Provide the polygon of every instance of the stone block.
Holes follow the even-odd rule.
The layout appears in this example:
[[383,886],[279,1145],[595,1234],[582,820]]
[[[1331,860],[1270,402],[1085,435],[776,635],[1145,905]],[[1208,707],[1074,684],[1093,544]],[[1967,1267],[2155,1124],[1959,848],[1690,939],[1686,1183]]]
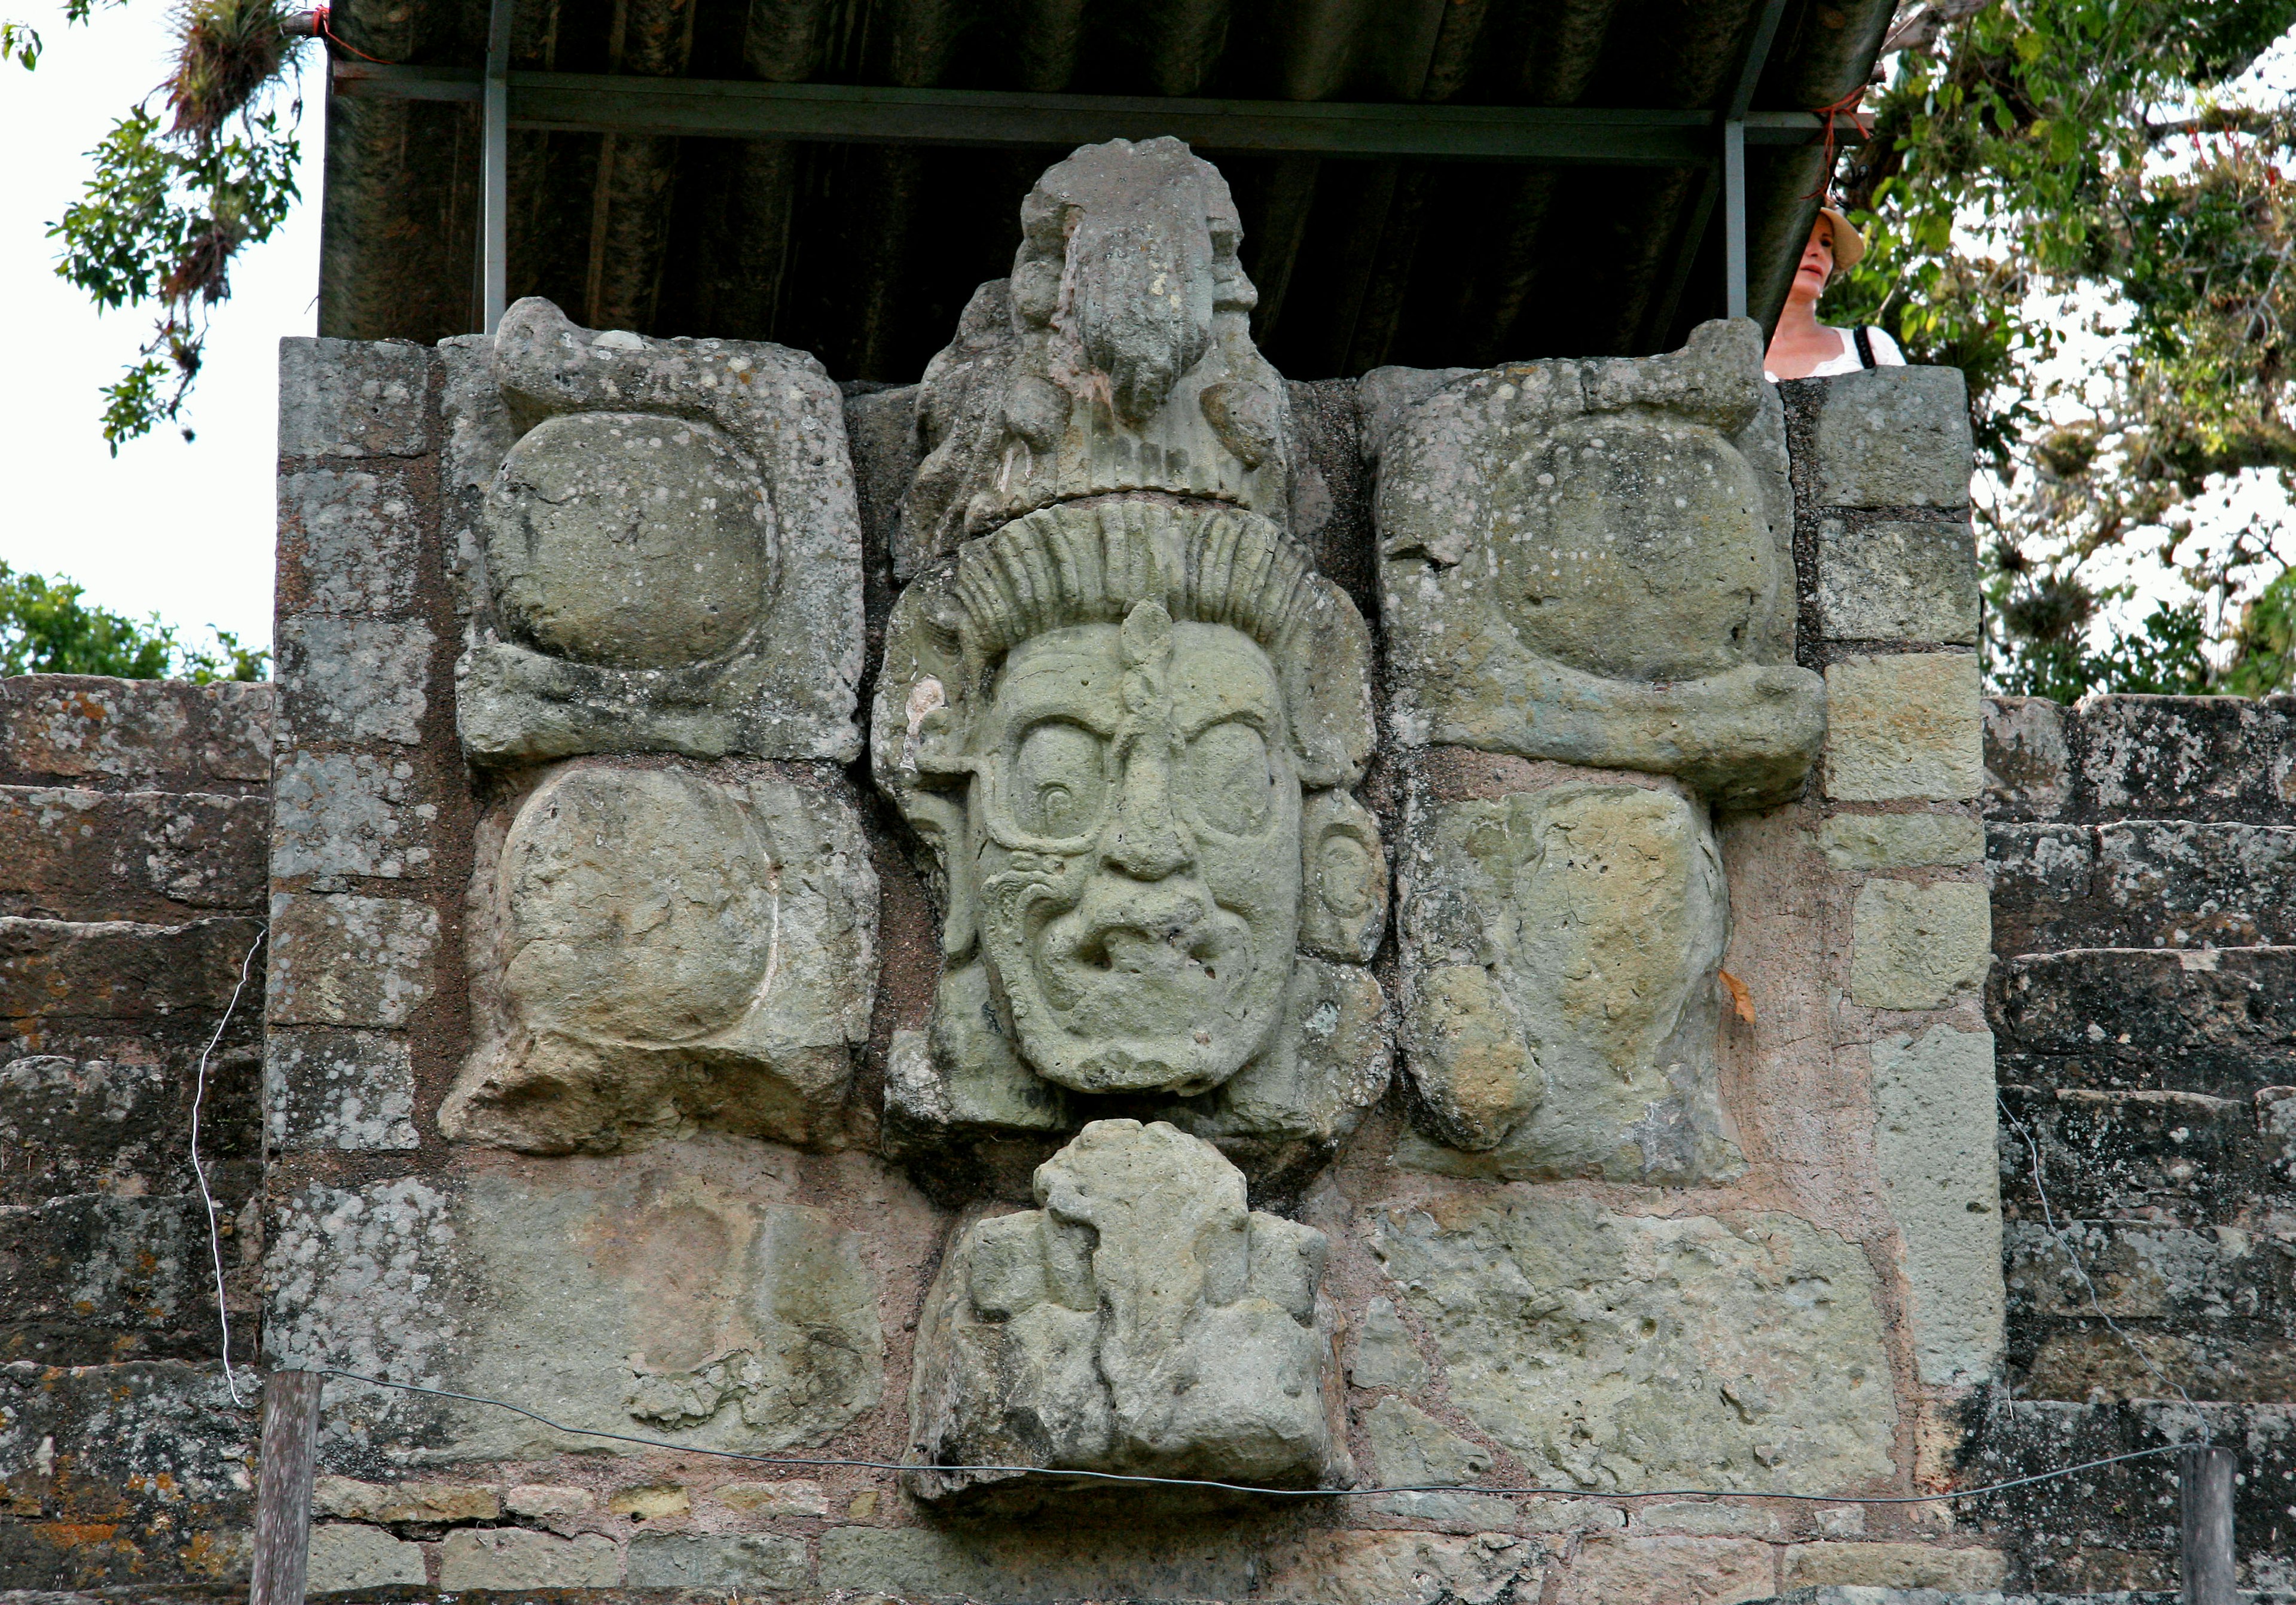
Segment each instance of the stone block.
[[2097,830],[2095,922],[2063,946],[2125,947],[2223,947],[2296,943],[2296,826],[2162,820],[2107,823]]
[[1380,1486],[1407,1487],[1428,1485],[1455,1486],[1466,1486],[1492,1469],[1491,1454],[1417,1407],[1398,1397],[1384,1398],[1363,1417],[1365,1434],[1373,1450]]
[[[2290,1081],[2288,1048],[2296,1045],[2296,946],[2201,950],[2099,950],[2024,954],[2005,961],[1991,989],[1988,1013],[2005,1046],[2031,1053],[2088,1055],[2126,1065],[2128,1086],[2161,1084],[2132,1078],[2137,1070],[2171,1060],[2180,1061],[2179,1075],[2199,1074],[2211,1054],[2231,1055],[2231,1072],[2272,1083]],[[2171,1085],[2225,1093],[2192,1080]],[[2256,1089],[2253,1083],[2239,1090],[2243,1097]]]
[[0,783],[38,785],[67,784],[111,790],[209,791],[240,796],[267,789],[271,770],[270,725],[275,687],[268,684],[226,682],[200,686],[180,681],[134,681],[99,676],[40,675],[0,678]]
[[800,1592],[808,1586],[810,1568],[805,1540],[776,1534],[712,1535],[645,1533],[631,1540],[627,1556],[627,1582],[631,1588],[679,1588],[732,1592],[738,1593]]
[[1836,801],[1974,800],[1980,794],[1983,776],[1979,667],[1973,655],[1911,653],[1840,659],[1826,669],[1825,791]]
[[347,877],[422,880],[433,861],[433,831],[439,809],[410,760],[363,754],[292,752],[281,763],[274,795],[272,872],[280,880],[332,880]]
[[499,1491],[494,1487],[427,1482],[382,1484],[330,1475],[316,1478],[313,1492],[314,1514],[346,1520],[391,1525],[411,1523],[442,1525],[495,1521],[500,1518],[503,1507]]
[[1878,815],[1834,815],[1820,826],[1819,840],[1831,868],[1845,871],[1870,871],[1975,864],[1986,856],[1986,826],[1973,813],[1920,813]]
[[672,340],[576,328],[551,303],[529,298],[510,309],[494,342],[493,372],[516,438],[496,463],[489,431],[458,428],[454,480],[483,485],[469,649],[456,667],[458,725],[466,754],[481,763],[528,762],[592,752],[667,751],[703,757],[739,755],[849,761],[861,751],[854,714],[862,666],[861,535],[840,395],[811,356],[749,341]]
[[434,908],[413,901],[351,896],[281,893],[272,898],[266,1017],[271,1025],[332,1025],[402,1028],[433,994],[439,921]]
[[1720,962],[1728,929],[1727,888],[1706,811],[1668,782],[1593,774],[1542,785],[1519,760],[1483,760],[1493,774],[1455,801],[1414,788],[1406,820],[1403,1045],[1427,1137],[1400,1151],[1406,1167],[1509,1180],[1554,1180],[1595,1174],[1620,1182],[1695,1183],[1735,1175],[1742,1161],[1723,1126],[1717,1077]]
[[874,975],[876,881],[857,811],[840,779],[769,766],[713,774],[585,759],[549,771],[489,843],[477,873],[490,895],[470,935],[479,1039],[441,1110],[440,1128],[449,1137],[538,1152],[607,1151],[626,1142],[703,1127],[806,1144],[835,1136],[856,1054],[868,1036]]
[[1859,508],[1923,507],[1957,508],[1967,504],[1973,450],[1965,381],[1957,368],[1910,365],[1874,369],[1821,381],[1808,400],[1814,405],[1815,501],[1823,506]]
[[311,615],[387,617],[404,615],[414,607],[420,561],[423,487],[408,465],[376,462],[365,467],[312,466],[286,471],[278,475],[278,613],[283,620]]
[[724,1484],[710,1491],[709,1498],[729,1509],[762,1518],[806,1517],[826,1519],[832,1513],[829,1497],[820,1483],[808,1479],[776,1482],[739,1482]]
[[1620,1215],[1582,1200],[1513,1198],[1466,1186],[1433,1195],[1422,1208],[1384,1208],[1374,1218],[1371,1247],[1427,1331],[1447,1374],[1450,1403],[1521,1460],[1531,1481],[1559,1478],[1625,1494],[1652,1486],[1802,1491],[1890,1475],[1896,1417],[1874,1277],[1861,1247],[1793,1217],[1775,1214],[1662,1218]]
[[279,454],[283,457],[417,456],[433,448],[429,414],[432,353],[422,346],[405,341],[355,341],[329,339],[291,338],[281,340],[280,354]]
[[1454,1537],[1427,1533],[1340,1529],[1311,1533],[1275,1547],[1260,1585],[1265,1598],[1320,1601],[1326,1605],[1449,1605],[1452,1601],[1538,1601],[1548,1572],[1549,1556],[1543,1545],[1499,1532]]
[[1776,1512],[1731,1501],[1701,1501],[1643,1504],[1635,1511],[1631,1523],[1637,1533],[1676,1534],[1696,1536],[1774,1539],[1782,1535],[1783,1524]]
[[[1021,1474],[970,1468],[1023,1466],[1198,1477],[1274,1486],[1328,1486],[1352,1477],[1339,1416],[1335,1310],[1320,1288],[1328,1244],[1322,1232],[1246,1208],[1243,1175],[1212,1147],[1166,1124],[1096,1120],[1035,1174],[1038,1209],[979,1219],[961,1233],[936,1279],[921,1318],[910,1404],[912,1441],[925,1469],[906,1474],[912,1493],[931,1501],[998,1490]],[[1137,1506],[1144,1492],[1127,1486],[1121,1497]]]
[[119,793],[73,788],[0,787],[0,912],[20,916],[77,921],[135,921],[167,924],[211,910],[260,910],[266,892],[268,810],[261,798],[143,791]]
[[1854,528],[1839,518],[1822,520],[1818,529],[1819,611],[1826,638],[1840,641],[1901,641],[1975,645],[1979,628],[1979,584],[1974,541],[1968,524],[1889,521],[1861,523]]
[[2028,1216],[2039,1214],[2034,1189],[2032,1147],[2038,1146],[2042,1181],[2060,1219],[2140,1218],[2194,1224],[2246,1222],[2269,1183],[2251,1100],[2167,1091],[2008,1086],[2002,1089],[2015,1138],[2004,1153],[2004,1192]]
[[1703,792],[1740,803],[1775,802],[1800,788],[1824,727],[1819,682],[1793,661],[1794,607],[1790,517],[1774,396],[1760,383],[1758,344],[1743,325],[1702,324],[1684,350],[1640,361],[1521,364],[1453,381],[1404,409],[1380,448],[1377,527],[1395,733],[1405,745],[1447,744],[1587,766],[1679,775]]
[[821,1535],[817,1585],[823,1593],[848,1590],[912,1599],[955,1594],[1018,1605],[1049,1605],[1057,1601],[1103,1600],[1241,1601],[1251,1592],[1255,1568],[1249,1548],[1223,1534],[1128,1526],[1102,1529],[1061,1524],[1021,1531],[968,1524],[945,1527],[832,1527]]
[[1917,1038],[1897,1035],[1871,1045],[1876,1112],[1875,1156],[1886,1201],[1904,1246],[1905,1308],[1919,1379],[1931,1386],[1966,1386],[1991,1380],[1998,1372],[2004,1340],[1999,1163],[1996,1137],[1996,1100],[1992,1036],[1938,1026]]
[[605,1506],[610,1513],[641,1522],[656,1521],[689,1513],[692,1501],[686,1489],[677,1485],[649,1484],[619,1489],[608,1496]]
[[398,1539],[381,1528],[351,1522],[318,1522],[310,1529],[307,1583],[309,1593],[319,1594],[396,1586],[423,1587],[427,1581],[424,1555],[420,1544]]
[[1631,1600],[1637,1605],[1735,1605],[1736,1601],[1768,1598],[1775,1593],[1775,1551],[1767,1544],[1733,1539],[1664,1535],[1595,1535],[1587,1538],[1570,1563],[1557,1597],[1562,1605],[1611,1605]]
[[2069,816],[2094,822],[2136,819],[2296,823],[2296,700],[2127,695],[2091,698],[2063,715],[2075,754],[2076,793]]
[[0,1020],[80,1019],[159,1022],[182,1011],[220,1010],[232,999],[262,925],[258,920],[218,917],[175,925],[0,918]]
[[586,1488],[553,1485],[521,1484],[505,1488],[503,1494],[503,1507],[510,1515],[538,1520],[563,1520],[585,1515],[595,1507],[595,1497]]
[[591,1533],[566,1538],[516,1527],[461,1529],[449,1533],[440,1549],[439,1588],[451,1591],[613,1588],[623,1583],[623,1554],[611,1538]]
[[421,624],[355,618],[287,618],[281,621],[277,635],[278,667],[282,695],[277,739],[282,749],[321,742],[418,744],[422,740],[434,635]]
[[204,1209],[198,1197],[119,1198],[80,1194],[31,1206],[0,1208],[0,1240],[8,1245],[0,1260],[0,1358],[79,1365],[136,1358],[198,1358],[213,1353],[215,1304]]
[[[354,1191],[312,1183],[275,1201],[265,1234],[266,1313],[263,1333],[266,1359],[284,1366],[332,1366],[395,1380],[419,1381],[448,1374],[470,1311],[456,1299],[457,1232],[450,1196],[419,1177],[372,1183]],[[361,1441],[381,1423],[432,1420],[435,1413],[404,1396],[362,1389],[365,1421],[323,1413],[322,1449],[340,1434]],[[339,1398],[360,1396],[338,1381],[327,1384]]]
[[1787,1590],[1808,1587],[1919,1588],[1967,1593],[1998,1592],[2006,1578],[2007,1557],[1997,1550],[1900,1543],[1819,1543],[1790,1545],[1783,1561],[1782,1586]]
[[1959,992],[1981,985],[1991,964],[1991,938],[1987,888],[1976,882],[1939,882],[1924,885],[1898,880],[1874,879],[1860,888],[1855,905],[1849,991],[1852,1001],[1865,1007],[1908,1010],[1939,1007]]
[[2072,777],[2065,729],[2066,709],[2046,697],[1989,697],[1982,700],[1984,799],[1988,818],[2002,820],[2051,820],[2058,817],[2070,796]]
[[410,1047],[405,1037],[382,1032],[280,1027],[268,1033],[265,1044],[264,1100],[266,1141],[280,1152],[340,1151],[412,1151],[421,1146],[413,1121],[414,1083]]
[[1424,1387],[1430,1375],[1423,1359],[1391,1300],[1382,1297],[1372,1298],[1358,1332],[1349,1370],[1349,1380],[1357,1388],[1390,1388],[1412,1393]]
[[0,1203],[31,1204],[78,1193],[105,1193],[122,1197],[185,1192],[195,1185],[186,1159],[187,1091],[170,1066],[152,1061],[80,1060],[57,1055],[24,1055],[0,1065],[0,1151],[11,1155],[11,1164],[0,1173]]

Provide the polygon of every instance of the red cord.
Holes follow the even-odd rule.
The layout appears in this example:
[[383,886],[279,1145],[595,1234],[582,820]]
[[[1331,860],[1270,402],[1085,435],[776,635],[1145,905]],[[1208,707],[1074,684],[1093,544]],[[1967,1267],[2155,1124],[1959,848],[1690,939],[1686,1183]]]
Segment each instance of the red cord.
[[395,64],[373,56],[349,45],[334,33],[330,26],[331,6],[321,4],[316,8],[313,13],[318,31],[325,37],[349,53],[374,64],[384,65]]
[[1820,200],[1821,205],[1829,204],[1836,145],[1836,119],[1846,114],[1861,134],[1870,132],[1856,108],[1869,86],[1862,83],[1827,106],[1813,109],[1811,114],[1824,118],[1824,157],[1819,187],[1803,198]]

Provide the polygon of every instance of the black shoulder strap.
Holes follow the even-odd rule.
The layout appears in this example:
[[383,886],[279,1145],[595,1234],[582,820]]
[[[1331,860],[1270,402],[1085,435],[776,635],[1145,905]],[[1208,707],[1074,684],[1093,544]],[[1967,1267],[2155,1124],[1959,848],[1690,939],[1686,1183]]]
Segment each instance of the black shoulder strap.
[[1875,367],[1876,363],[1870,338],[1868,326],[1861,324],[1855,327],[1853,333],[1853,340],[1862,367],[1868,369]]

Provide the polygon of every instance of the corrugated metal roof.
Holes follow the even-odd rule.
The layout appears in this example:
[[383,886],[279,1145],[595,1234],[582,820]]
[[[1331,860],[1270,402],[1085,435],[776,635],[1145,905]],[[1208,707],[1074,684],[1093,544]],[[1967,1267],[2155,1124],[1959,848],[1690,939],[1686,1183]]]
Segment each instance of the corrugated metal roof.
[[[1755,31],[1762,0],[1291,0],[1259,6],[1189,0],[517,0],[512,65],[554,71],[1115,94],[1702,110],[1722,103]],[[509,296],[544,294],[588,326],[775,340],[816,352],[839,378],[906,381],[945,343],[974,286],[1007,272],[1019,237],[1018,204],[1037,174],[1063,153],[515,131],[511,134]],[[1254,332],[1271,361],[1295,379],[1353,374],[1389,362],[1428,367],[1668,348],[1721,306],[1720,227],[1691,240],[1704,176],[1694,170],[1338,160],[1209,152],[1228,176],[1244,222],[1243,259],[1260,292]],[[469,104],[334,98],[330,104],[320,319],[324,334],[432,340],[475,328],[479,118]],[[1831,103],[1866,78],[1890,16],[1890,0],[1789,0],[1754,98],[1755,110],[1804,111]],[[474,67],[483,61],[487,0],[352,0],[332,14],[337,34],[375,57],[411,64]],[[1750,309],[1773,317],[1813,213],[1818,150],[1749,151]]]

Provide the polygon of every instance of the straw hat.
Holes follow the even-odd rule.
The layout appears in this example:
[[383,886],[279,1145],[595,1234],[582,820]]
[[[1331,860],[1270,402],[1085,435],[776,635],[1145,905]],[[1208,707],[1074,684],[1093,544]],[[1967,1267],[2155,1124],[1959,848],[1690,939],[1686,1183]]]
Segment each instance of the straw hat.
[[1835,272],[1842,272],[1853,267],[1866,251],[1866,242],[1841,211],[1827,204],[1819,208],[1819,217],[1829,225]]

